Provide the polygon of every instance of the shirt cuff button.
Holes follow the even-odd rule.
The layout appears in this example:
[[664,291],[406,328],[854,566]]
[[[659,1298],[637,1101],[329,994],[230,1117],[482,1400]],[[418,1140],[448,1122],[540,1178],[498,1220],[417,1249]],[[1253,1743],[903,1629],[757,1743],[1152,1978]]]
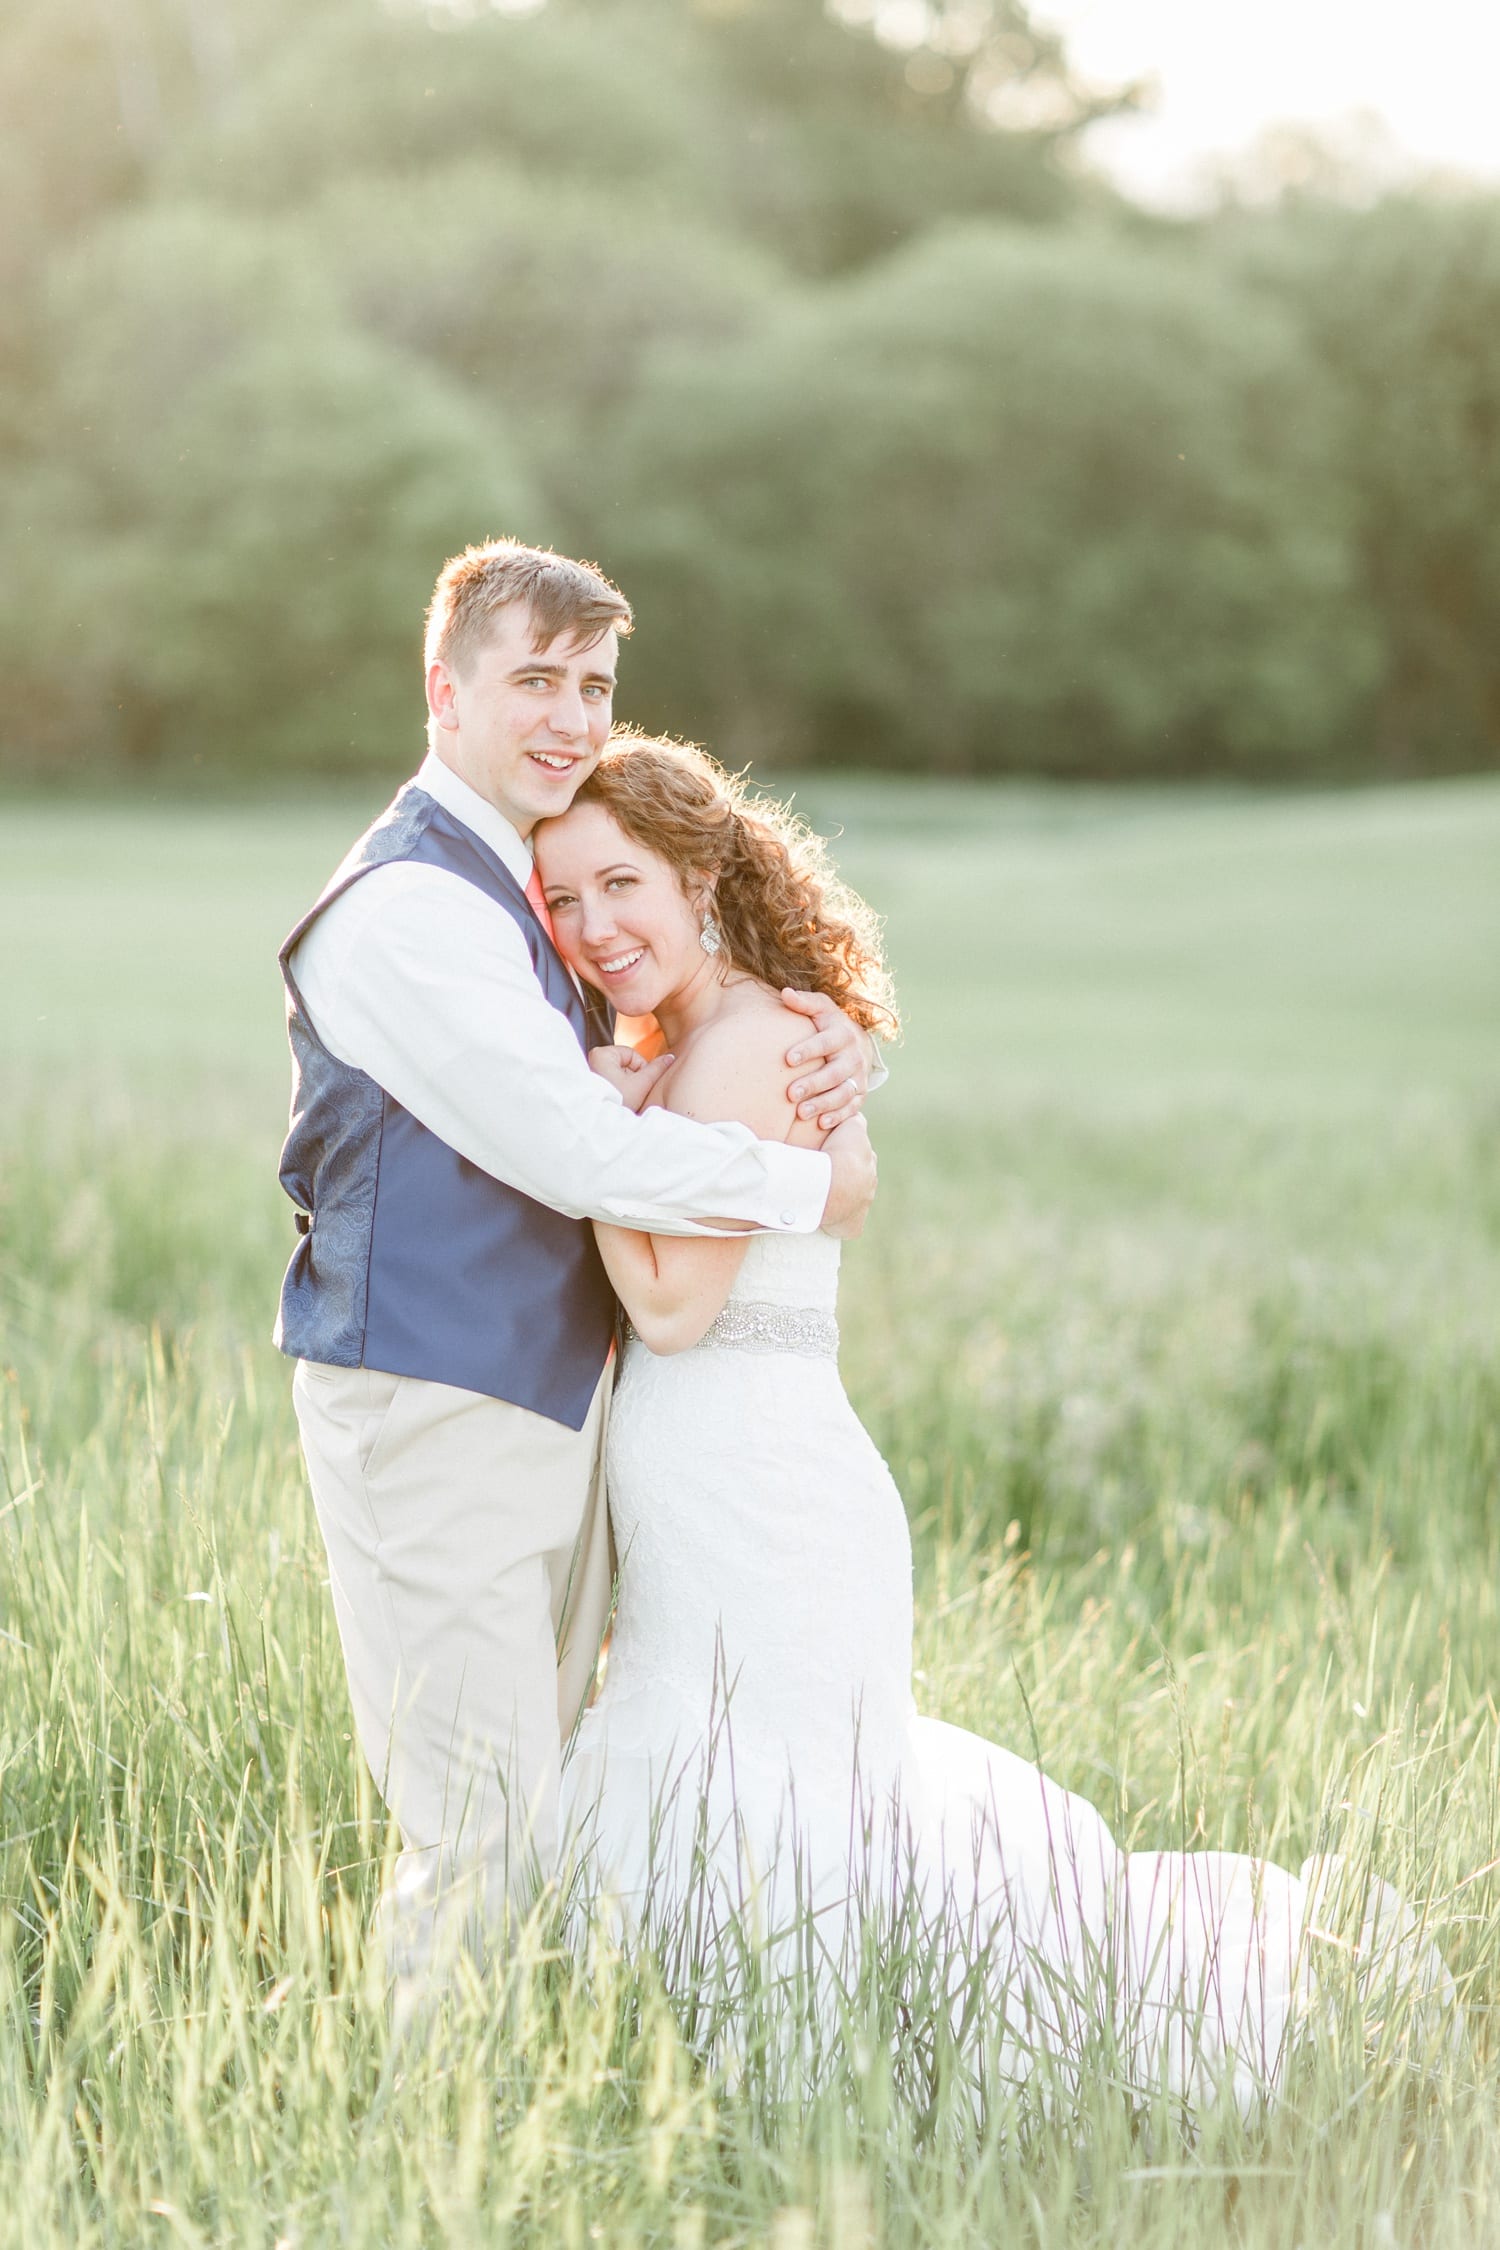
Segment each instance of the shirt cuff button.
[[796,1225],[796,1213],[789,1211],[783,1211],[780,1215],[780,1223],[784,1228],[791,1229]]

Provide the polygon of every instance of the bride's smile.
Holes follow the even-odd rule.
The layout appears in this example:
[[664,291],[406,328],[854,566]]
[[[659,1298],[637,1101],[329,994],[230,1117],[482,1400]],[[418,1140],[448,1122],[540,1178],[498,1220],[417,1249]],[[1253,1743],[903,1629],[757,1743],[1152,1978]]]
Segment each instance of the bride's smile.
[[536,830],[537,862],[559,950],[577,975],[606,993],[622,1016],[655,1016],[670,1044],[677,1046],[722,994],[726,971],[722,956],[704,949],[704,917],[711,914],[712,890],[705,879],[698,900],[690,898],[669,861],[629,837],[605,805],[587,800]]

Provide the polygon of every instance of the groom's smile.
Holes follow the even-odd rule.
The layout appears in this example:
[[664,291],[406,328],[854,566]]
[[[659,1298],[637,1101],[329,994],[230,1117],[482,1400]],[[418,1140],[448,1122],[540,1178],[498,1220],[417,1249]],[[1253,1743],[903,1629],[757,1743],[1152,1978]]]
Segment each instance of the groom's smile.
[[530,608],[517,602],[499,611],[483,644],[459,665],[435,661],[428,671],[428,698],[434,751],[525,837],[539,820],[566,811],[579,785],[594,768],[610,733],[618,638],[612,627],[586,641],[565,634],[542,646]]

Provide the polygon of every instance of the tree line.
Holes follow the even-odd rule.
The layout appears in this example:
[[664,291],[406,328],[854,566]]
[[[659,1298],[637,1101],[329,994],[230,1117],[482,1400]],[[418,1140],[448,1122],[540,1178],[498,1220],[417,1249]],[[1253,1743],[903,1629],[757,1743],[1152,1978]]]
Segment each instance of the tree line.
[[1174,223],[1133,210],[1088,175],[1079,135],[1136,90],[1087,86],[1019,0],[552,0],[525,10],[391,0],[14,0],[0,35],[0,187],[13,220],[0,247],[0,547],[8,592],[0,623],[0,770],[29,775],[200,767],[235,775],[401,765],[420,736],[419,611],[441,559],[499,530],[595,557],[637,606],[622,710],[744,758],[970,772],[1293,778],[1473,770],[1500,762],[1500,203],[1402,196],[1357,209],[1309,198]]

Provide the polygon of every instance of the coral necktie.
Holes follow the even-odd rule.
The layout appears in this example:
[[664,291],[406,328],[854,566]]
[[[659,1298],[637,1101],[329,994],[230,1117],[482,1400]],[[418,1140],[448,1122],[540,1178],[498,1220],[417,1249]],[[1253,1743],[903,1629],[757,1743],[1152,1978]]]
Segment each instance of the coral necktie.
[[535,914],[549,938],[555,943],[555,935],[550,914],[544,899],[543,889],[538,869],[534,862],[525,887],[525,895]]

